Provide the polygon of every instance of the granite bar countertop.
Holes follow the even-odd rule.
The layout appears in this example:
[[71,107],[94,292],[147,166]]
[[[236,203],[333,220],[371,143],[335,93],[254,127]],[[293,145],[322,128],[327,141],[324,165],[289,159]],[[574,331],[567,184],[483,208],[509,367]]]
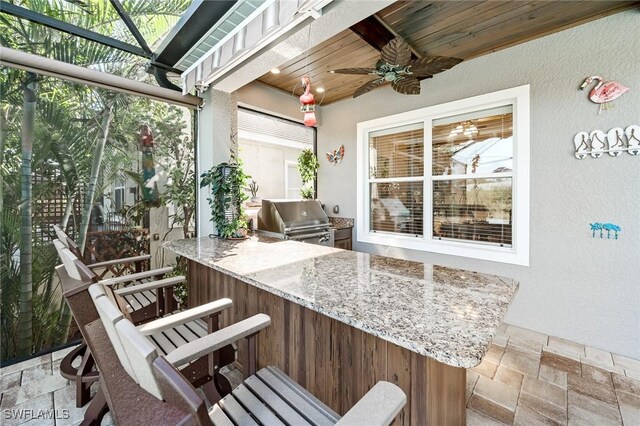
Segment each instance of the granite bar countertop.
[[332,227],[336,229],[344,229],[353,228],[354,224],[354,219],[352,218],[336,217],[328,217],[331,228]]
[[480,363],[518,288],[518,283],[512,279],[486,274],[298,242],[254,235],[246,240],[236,241],[205,237],[163,243],[164,248],[262,289],[417,353],[455,367],[470,368]]

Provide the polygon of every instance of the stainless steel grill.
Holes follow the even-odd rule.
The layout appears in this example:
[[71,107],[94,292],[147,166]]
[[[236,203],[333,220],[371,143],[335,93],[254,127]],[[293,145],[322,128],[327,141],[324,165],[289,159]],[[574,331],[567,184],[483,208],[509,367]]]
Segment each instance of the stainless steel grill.
[[331,230],[328,218],[319,202],[315,200],[263,200],[261,209],[258,215],[258,230],[265,233],[281,238],[328,246],[334,246],[333,228]]

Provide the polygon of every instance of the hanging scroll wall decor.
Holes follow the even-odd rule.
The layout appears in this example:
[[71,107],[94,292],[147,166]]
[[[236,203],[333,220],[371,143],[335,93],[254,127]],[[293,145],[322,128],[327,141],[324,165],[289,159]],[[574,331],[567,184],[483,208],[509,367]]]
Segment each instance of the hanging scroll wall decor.
[[635,156],[640,154],[640,125],[631,125],[624,129],[620,127],[615,127],[609,130],[606,134],[601,130],[596,130],[589,132],[583,131],[576,134],[574,138],[575,153],[574,154],[577,159],[584,159],[589,155],[594,158],[600,158],[605,152],[614,157],[621,155],[624,151]]

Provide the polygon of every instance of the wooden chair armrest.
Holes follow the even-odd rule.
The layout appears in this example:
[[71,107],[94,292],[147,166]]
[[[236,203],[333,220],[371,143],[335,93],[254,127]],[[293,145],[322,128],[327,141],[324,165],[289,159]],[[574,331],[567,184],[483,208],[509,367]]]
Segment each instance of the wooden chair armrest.
[[172,287],[176,285],[186,281],[186,276],[175,276],[145,283],[132,285],[115,290],[115,293],[121,296],[125,296],[139,293],[150,290],[155,290],[161,288]]
[[144,335],[149,335],[164,331],[177,326],[196,319],[217,313],[232,306],[233,304],[232,299],[224,298],[219,300],[196,307],[182,311],[178,313],[149,322],[142,325],[138,326],[138,330]]
[[402,409],[406,403],[406,396],[402,390],[397,386],[391,383],[383,381],[379,381],[376,385],[365,394],[336,424],[336,426],[388,426]]
[[177,368],[197,359],[204,355],[214,352],[242,338],[252,336],[264,328],[270,325],[271,321],[269,316],[265,314],[258,314],[251,317],[183,345],[168,354],[165,358]]
[[127,263],[135,263],[148,260],[151,258],[151,255],[141,255],[132,257],[117,259],[105,261],[93,263],[86,266],[91,269],[98,268]]
[[168,273],[173,270],[172,266],[163,268],[147,271],[116,277],[106,279],[99,281],[99,283],[108,286],[125,283],[132,281],[136,281],[141,279],[150,278]]

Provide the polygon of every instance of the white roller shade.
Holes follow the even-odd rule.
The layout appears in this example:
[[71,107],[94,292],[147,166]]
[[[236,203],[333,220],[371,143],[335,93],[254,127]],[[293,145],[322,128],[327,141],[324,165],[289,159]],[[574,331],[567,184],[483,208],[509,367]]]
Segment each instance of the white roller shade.
[[50,76],[91,86],[99,87],[115,91],[152,99],[188,108],[195,109],[203,104],[203,99],[190,95],[183,95],[176,91],[128,79],[114,75],[89,69],[75,65],[0,46],[0,65],[20,69],[42,75]]
[[249,58],[258,51],[289,32],[310,17],[318,18],[324,6],[333,0],[266,0],[261,6],[239,24],[181,75],[183,89],[183,93],[189,93],[197,86],[204,88],[233,68]]

